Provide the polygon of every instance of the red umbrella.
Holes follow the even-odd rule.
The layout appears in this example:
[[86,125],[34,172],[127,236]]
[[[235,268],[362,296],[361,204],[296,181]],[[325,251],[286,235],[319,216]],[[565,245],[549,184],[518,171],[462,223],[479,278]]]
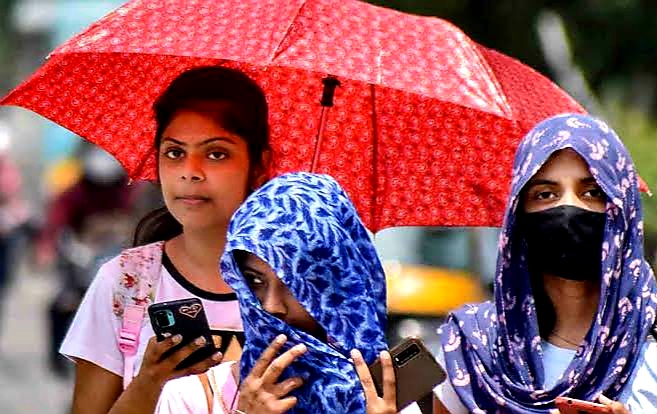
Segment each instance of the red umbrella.
[[[41,68],[0,103],[29,108],[113,153],[134,179],[152,179],[155,175],[155,158],[152,146],[155,125],[151,107],[156,98],[178,74],[190,68],[207,65],[221,65],[243,69],[265,89],[270,106],[275,173],[310,169],[335,176],[350,194],[369,228],[375,231],[385,227],[404,225],[492,225],[500,223],[507,195],[512,159],[518,141],[537,121],[560,112],[583,112],[579,105],[547,79],[513,59],[477,45],[455,26],[441,19],[406,14],[353,0],[139,0],[128,3],[56,49]],[[338,82],[330,114],[319,105],[327,75]],[[313,167],[313,154],[319,154]]]

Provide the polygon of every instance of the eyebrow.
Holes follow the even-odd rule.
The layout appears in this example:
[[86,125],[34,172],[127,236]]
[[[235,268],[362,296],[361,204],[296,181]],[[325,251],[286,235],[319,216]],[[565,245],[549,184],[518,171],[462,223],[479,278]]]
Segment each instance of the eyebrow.
[[[235,140],[229,137],[214,137],[205,140],[195,146],[204,146],[218,141],[225,142],[232,144],[236,144]],[[162,139],[162,143],[169,141],[181,146],[188,146],[188,144],[184,142],[171,137],[166,137]]]
[[525,189],[529,189],[536,186],[543,185],[551,185],[555,186],[559,184],[558,183],[554,181],[545,179],[531,179],[527,184]]
[[258,275],[264,275],[264,272],[261,271],[257,269],[246,264],[244,264],[241,269],[242,272],[248,271],[254,273]]
[[[556,186],[560,184],[555,181],[544,179],[531,179],[525,188],[529,189],[536,186],[543,185],[549,185]],[[580,184],[591,184],[593,183],[598,184],[595,178],[591,176],[587,177],[579,180]]]
[[597,184],[597,182],[595,178],[591,176],[591,177],[584,178],[580,180],[580,183],[585,184],[593,184],[591,183]]

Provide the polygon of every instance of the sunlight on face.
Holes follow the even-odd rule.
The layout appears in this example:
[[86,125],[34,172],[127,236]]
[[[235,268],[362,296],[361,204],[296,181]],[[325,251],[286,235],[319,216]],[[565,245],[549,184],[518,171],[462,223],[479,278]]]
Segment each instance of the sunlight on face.
[[544,210],[563,205],[570,205],[597,212],[605,212],[606,196],[591,174],[588,166],[584,159],[571,149],[565,149],[554,153],[531,180],[526,184],[521,201],[523,211],[530,213]]
[[246,141],[239,136],[226,130],[211,113],[200,109],[182,109],[177,111],[163,132],[158,156],[159,176],[163,195],[166,206],[176,219],[186,228],[222,228],[226,226],[231,216],[247,195],[250,170],[249,154]]

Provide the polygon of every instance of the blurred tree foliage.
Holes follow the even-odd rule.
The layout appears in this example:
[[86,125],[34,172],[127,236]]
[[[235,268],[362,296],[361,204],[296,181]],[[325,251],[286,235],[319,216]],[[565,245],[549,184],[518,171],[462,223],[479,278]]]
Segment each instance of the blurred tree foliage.
[[654,250],[657,246],[657,181],[655,181],[657,174],[657,121],[653,118],[648,117],[642,112],[616,101],[606,103],[605,108],[610,122],[618,134],[624,141],[629,150],[641,176],[647,181],[655,195],[651,196],[644,195],[643,199],[644,215],[644,225],[648,238],[647,243],[651,250],[649,254],[655,254]]
[[[458,26],[477,42],[517,58],[549,76],[537,36],[535,24],[540,11],[551,10],[559,14],[565,21],[576,63],[581,68],[594,91],[600,91],[607,82],[626,82],[628,95],[635,92],[646,93],[645,84],[653,88],[657,81],[655,66],[657,59],[657,2],[652,0],[406,0],[369,0],[372,3],[408,12],[436,16],[447,19]],[[649,104],[651,113],[657,114],[657,100],[652,96]],[[635,83],[643,86],[636,90]]]
[[7,55],[9,50],[12,31],[11,12],[13,6],[16,0],[0,0],[0,59],[5,58]]
[[13,34],[11,18],[11,11],[13,6],[16,2],[16,0],[0,0],[0,91],[5,91],[2,87],[4,82],[8,78],[7,73],[11,73],[9,69],[10,62],[11,49],[13,42]]

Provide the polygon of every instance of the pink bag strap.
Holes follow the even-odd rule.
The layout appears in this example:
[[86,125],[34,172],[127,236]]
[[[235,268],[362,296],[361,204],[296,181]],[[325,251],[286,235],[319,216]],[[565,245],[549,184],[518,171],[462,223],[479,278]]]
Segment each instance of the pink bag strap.
[[122,251],[119,260],[121,272],[113,293],[114,313],[121,318],[121,325],[117,339],[119,347],[124,359],[123,382],[124,390],[134,378],[136,356],[138,351],[140,334],[145,318],[147,308],[154,300],[160,278],[164,241]]
[[142,322],[144,318],[145,307],[137,305],[125,305],[122,321],[122,326],[119,332],[119,347],[124,358],[124,371],[123,382],[124,390],[128,386],[131,381],[134,374],[134,367],[138,348]]

